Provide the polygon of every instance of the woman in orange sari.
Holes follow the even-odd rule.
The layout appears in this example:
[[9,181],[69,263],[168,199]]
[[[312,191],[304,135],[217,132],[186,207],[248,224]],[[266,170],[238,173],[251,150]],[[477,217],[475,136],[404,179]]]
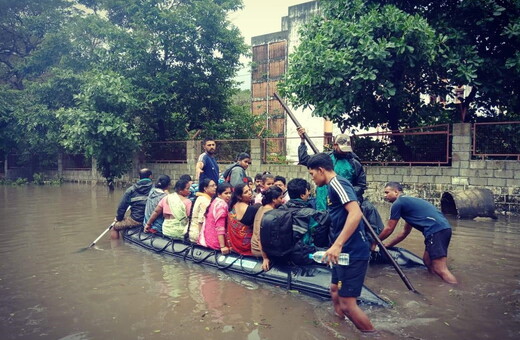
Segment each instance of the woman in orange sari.
[[243,183],[235,187],[231,201],[229,205],[230,208],[228,216],[228,235],[229,243],[233,251],[242,255],[253,256],[251,249],[251,240],[253,233],[254,218],[259,207],[259,205],[250,206],[253,195],[250,188],[247,184]]

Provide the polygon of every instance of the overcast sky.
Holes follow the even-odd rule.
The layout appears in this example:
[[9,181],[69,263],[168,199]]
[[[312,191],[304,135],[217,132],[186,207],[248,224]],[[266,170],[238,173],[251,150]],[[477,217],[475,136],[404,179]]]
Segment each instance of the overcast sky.
[[[288,7],[298,4],[307,2],[310,0],[243,0],[244,8],[239,11],[231,13],[229,16],[230,21],[240,29],[245,40],[246,44],[250,45],[251,41],[251,37],[280,31],[281,29],[281,17],[288,15]],[[241,88],[246,89],[250,89],[250,73],[247,64],[249,60],[243,59],[245,67],[239,71],[236,80],[242,82]]]

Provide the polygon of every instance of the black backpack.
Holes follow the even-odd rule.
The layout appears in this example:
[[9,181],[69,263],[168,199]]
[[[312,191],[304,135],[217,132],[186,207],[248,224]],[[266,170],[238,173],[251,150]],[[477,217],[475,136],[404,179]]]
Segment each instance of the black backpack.
[[264,215],[261,222],[260,234],[260,238],[262,246],[262,250],[270,257],[281,257],[291,252],[294,245],[293,238],[293,213],[299,209],[292,209],[281,207],[280,208],[268,211]]

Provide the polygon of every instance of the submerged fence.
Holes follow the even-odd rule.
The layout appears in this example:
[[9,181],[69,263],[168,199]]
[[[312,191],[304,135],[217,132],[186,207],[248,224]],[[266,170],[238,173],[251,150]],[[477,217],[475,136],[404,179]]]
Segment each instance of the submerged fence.
[[491,122],[473,123],[473,132],[472,155],[479,158],[498,159],[515,159],[520,160],[520,121],[511,121],[507,122]]

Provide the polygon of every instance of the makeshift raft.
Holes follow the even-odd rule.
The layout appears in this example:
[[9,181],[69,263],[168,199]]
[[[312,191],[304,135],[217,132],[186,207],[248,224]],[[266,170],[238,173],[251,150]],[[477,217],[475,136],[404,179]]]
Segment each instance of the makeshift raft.
[[[304,266],[274,265],[269,271],[265,272],[261,269],[262,260],[254,257],[246,257],[235,254],[223,255],[217,251],[194,244],[187,244],[182,241],[143,232],[141,228],[123,230],[123,237],[127,241],[157,253],[177,257],[197,263],[202,264],[248,277],[292,290],[296,290],[305,294],[323,297],[330,297],[329,288],[331,275],[330,268],[320,264]],[[387,249],[399,265],[404,267],[423,266],[422,259],[402,248],[395,247]],[[386,307],[391,306],[388,302],[380,297],[364,285],[358,302],[365,304]],[[389,263],[385,256],[375,252],[370,263]]]

